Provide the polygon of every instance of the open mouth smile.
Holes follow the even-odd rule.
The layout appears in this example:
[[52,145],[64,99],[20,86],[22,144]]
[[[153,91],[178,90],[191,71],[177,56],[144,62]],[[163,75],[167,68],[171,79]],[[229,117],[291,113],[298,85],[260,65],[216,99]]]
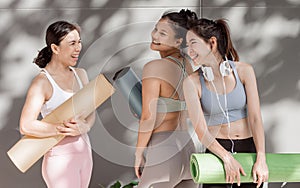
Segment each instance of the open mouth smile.
[[161,45],[161,43],[154,41],[152,41],[152,44],[157,45]]

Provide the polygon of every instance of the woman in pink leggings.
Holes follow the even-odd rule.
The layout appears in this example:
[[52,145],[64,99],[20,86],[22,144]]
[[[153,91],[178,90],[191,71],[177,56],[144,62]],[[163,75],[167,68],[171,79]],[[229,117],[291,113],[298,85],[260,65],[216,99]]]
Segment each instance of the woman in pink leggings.
[[78,26],[64,21],[57,21],[48,27],[46,33],[46,42],[47,46],[40,51],[34,62],[41,68],[41,72],[34,78],[29,88],[20,119],[20,132],[25,135],[40,137],[46,137],[58,135],[65,135],[64,139],[44,155],[42,167],[42,174],[48,188],[87,188],[89,184],[93,166],[92,155],[89,138],[87,134],[94,122],[95,117],[94,112],[85,119],[79,115],[67,120],[62,124],[53,124],[40,121],[38,118],[39,113],[44,117],[69,98],[86,84],[88,83],[88,78],[85,70],[80,68],[72,68],[76,65],[82,47],[80,36],[80,30]]

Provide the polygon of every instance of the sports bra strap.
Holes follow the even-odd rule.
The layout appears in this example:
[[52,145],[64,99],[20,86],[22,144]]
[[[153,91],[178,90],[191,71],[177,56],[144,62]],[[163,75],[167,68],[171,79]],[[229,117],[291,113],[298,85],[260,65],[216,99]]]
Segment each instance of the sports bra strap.
[[58,85],[56,83],[48,71],[44,68],[43,69],[42,67],[41,72],[45,74],[52,86],[53,85]]
[[184,63],[185,63],[183,60],[183,64],[176,58],[172,56],[168,56],[165,58],[173,59],[171,60],[175,61],[178,65],[179,66],[184,70],[185,66]]
[[176,62],[176,64],[180,67],[182,74],[181,74],[179,82],[178,82],[174,92],[173,93],[169,98],[173,98],[176,94],[179,88],[181,83],[182,83],[183,80],[186,75],[185,67],[184,63],[185,65],[185,61],[183,61],[183,65],[177,58],[175,58],[171,56],[169,56],[165,57],[171,59]]
[[83,85],[77,73],[73,67],[69,67],[73,72],[78,83],[81,90],[83,87]]
[[[52,85],[54,84],[58,86],[55,81],[49,73],[45,68],[40,69],[43,71],[41,72],[44,72],[46,76]],[[83,85],[77,73],[73,67],[69,67],[72,71],[76,79],[78,84],[79,84],[80,89],[84,88],[83,87]]]

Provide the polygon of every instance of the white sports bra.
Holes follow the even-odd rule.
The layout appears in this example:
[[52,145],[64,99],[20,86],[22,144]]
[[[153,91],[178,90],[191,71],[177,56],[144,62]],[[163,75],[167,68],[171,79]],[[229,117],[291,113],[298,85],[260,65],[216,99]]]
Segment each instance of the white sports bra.
[[[48,101],[44,103],[41,109],[41,113],[43,118],[47,115],[64,102],[68,99],[73,96],[74,93],[64,91],[63,89],[58,86],[60,85],[58,85],[47,71],[47,70],[43,68],[42,71],[46,76],[51,84],[53,89],[53,92],[51,97]],[[79,77],[74,69],[75,68],[69,67],[73,72],[78,83],[80,87],[80,90],[83,86],[83,85]]]

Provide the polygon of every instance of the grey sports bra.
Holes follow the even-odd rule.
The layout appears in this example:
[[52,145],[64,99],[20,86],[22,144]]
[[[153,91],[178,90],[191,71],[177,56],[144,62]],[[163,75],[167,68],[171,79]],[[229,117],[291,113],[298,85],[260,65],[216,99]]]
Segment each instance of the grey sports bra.
[[179,68],[180,66],[181,72],[180,79],[173,93],[170,97],[160,97],[158,98],[157,107],[157,112],[160,113],[174,112],[178,111],[182,111],[187,109],[185,101],[174,99],[173,98],[176,94],[183,80],[187,74],[186,73],[184,65],[182,65],[180,61],[177,59],[171,56],[166,57],[173,60],[178,64]]
[[234,74],[236,82],[235,88],[229,93],[225,95],[219,95],[214,92],[210,91],[206,86],[204,78],[201,69],[199,69],[200,79],[202,91],[201,98],[200,100],[206,122],[208,126],[223,124],[228,122],[218,103],[217,94],[220,101],[220,105],[222,106],[223,110],[225,110],[225,96],[227,100],[227,105],[229,121],[232,122],[247,117],[247,102],[245,90],[244,86],[240,80],[235,66],[233,62],[229,60],[229,62]]

